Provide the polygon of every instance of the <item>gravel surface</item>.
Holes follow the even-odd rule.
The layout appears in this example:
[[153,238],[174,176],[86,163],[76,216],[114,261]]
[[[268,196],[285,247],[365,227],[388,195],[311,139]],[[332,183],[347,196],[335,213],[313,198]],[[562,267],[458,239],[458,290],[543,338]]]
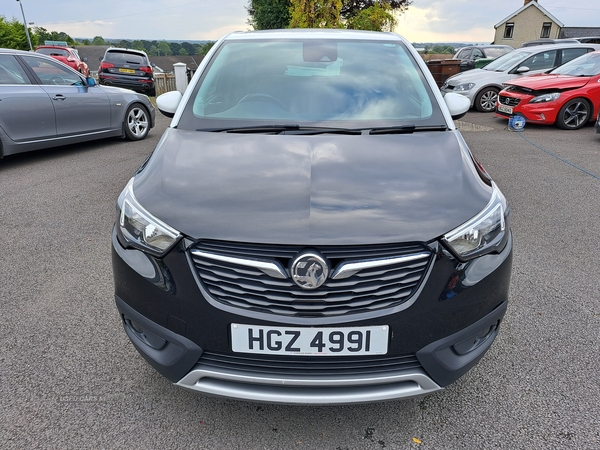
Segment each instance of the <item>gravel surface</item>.
[[472,151],[503,190],[510,203],[515,252],[509,309],[497,340],[482,361],[466,375],[442,392],[421,398],[377,404],[336,407],[296,407],[239,402],[207,397],[176,387],[149,367],[127,340],[114,305],[110,253],[110,234],[115,212],[115,199],[136,168],[145,160],[169,122],[162,115],[146,141],[128,142],[115,139],[13,156],[0,160],[0,242],[2,275],[0,279],[0,449],[138,448],[153,449],[384,449],[600,449],[600,305],[598,231],[600,212],[600,137],[591,126],[575,131],[528,125],[521,134],[506,130],[506,121],[487,114],[469,112],[458,124]]

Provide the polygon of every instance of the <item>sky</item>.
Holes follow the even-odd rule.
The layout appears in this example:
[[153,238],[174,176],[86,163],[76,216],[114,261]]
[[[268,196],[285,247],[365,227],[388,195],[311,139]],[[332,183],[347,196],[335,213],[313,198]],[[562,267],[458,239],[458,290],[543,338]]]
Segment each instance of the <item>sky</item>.
[[[19,4],[23,5],[26,21],[45,28],[49,31],[63,31],[75,38],[92,38],[96,36],[113,39],[180,40],[216,40],[229,32],[250,30],[246,8],[249,0],[103,0],[99,2],[88,2],[77,0],[2,0],[0,15],[8,19],[24,20]],[[490,43],[494,37],[494,25],[500,22],[523,5],[525,0],[413,0],[413,4],[399,18],[395,31],[412,42],[467,42]],[[587,26],[600,27],[600,0],[580,0],[569,2],[562,0],[539,0],[539,4],[566,26]]]

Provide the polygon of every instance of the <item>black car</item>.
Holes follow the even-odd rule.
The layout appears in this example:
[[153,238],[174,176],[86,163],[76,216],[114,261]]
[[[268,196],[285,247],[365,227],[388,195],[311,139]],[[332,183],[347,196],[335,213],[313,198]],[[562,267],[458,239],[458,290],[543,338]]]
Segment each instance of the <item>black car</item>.
[[100,85],[114,86],[126,88],[151,96],[155,96],[155,90],[153,69],[145,52],[131,49],[115,48],[108,48],[101,60],[98,72],[98,79]]
[[453,58],[454,59],[461,59],[460,67],[460,71],[464,71],[481,67],[495,59],[513,50],[513,47],[506,45],[489,45],[485,46],[479,45],[481,46],[467,46],[462,48],[457,51]]
[[125,331],[138,351],[154,368],[177,385],[207,394],[255,401],[294,404],[337,404],[371,402],[415,396],[438,391],[460,377],[480,360],[498,334],[507,306],[512,257],[509,211],[505,197],[471,153],[453,121],[469,110],[469,100],[453,92],[442,96],[424,62],[409,42],[396,34],[339,30],[283,30],[231,34],[214,45],[202,70],[196,73],[183,97],[177,90],[157,97],[158,109],[174,119],[151,155],[130,180],[118,199],[112,247],[116,302]]

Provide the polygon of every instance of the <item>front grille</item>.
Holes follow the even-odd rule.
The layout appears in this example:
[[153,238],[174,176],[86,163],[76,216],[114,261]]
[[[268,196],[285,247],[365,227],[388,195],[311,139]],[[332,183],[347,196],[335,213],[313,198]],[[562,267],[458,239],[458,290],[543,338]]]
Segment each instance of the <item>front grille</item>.
[[265,375],[303,377],[301,376],[320,377],[347,375],[363,375],[391,373],[396,373],[402,370],[414,370],[422,367],[415,354],[399,356],[347,357],[302,357],[251,355],[233,355],[217,353],[204,352],[198,362],[204,367],[218,371]]
[[499,102],[502,104],[513,107],[518,105],[519,104],[521,100],[517,98],[509,97],[501,95],[499,95]]
[[[313,317],[337,316],[394,307],[410,299],[421,283],[428,268],[432,253],[428,246],[418,244],[385,244],[370,246],[324,246],[317,249],[330,263],[333,271],[341,262],[361,261],[375,259],[406,256],[421,253],[425,254],[415,260],[373,268],[365,269],[345,279],[334,280],[330,278],[320,287],[314,290],[305,290],[296,285],[291,278],[274,278],[255,268],[191,254],[192,261],[202,283],[211,297],[222,304],[242,309],[279,315]],[[303,250],[303,246],[291,246],[244,244],[214,241],[200,241],[192,249],[230,257],[277,262],[283,268],[289,267],[291,260]]]

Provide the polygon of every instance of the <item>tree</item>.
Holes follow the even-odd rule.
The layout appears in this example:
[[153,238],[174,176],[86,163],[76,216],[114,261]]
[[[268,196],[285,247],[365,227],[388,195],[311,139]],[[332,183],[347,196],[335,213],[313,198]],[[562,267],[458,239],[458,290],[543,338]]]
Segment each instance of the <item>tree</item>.
[[360,11],[356,15],[352,16],[347,19],[347,28],[350,29],[377,31],[393,31],[397,22],[392,13],[391,7],[388,3],[381,2]]
[[65,32],[47,31],[44,27],[33,27],[33,34],[37,36],[38,42],[43,43],[46,41],[62,41],[67,43],[68,45],[73,46],[78,43]]
[[209,42],[199,47],[197,51],[196,55],[201,56],[205,56],[212,47],[214,46],[215,42]]
[[252,26],[255,30],[275,29],[288,28],[291,19],[290,12],[291,3],[290,0],[250,0],[246,8],[249,15],[248,24]]
[[396,25],[395,13],[405,11],[414,0],[250,0],[247,9],[249,16],[248,22],[255,29],[294,28],[345,28],[378,31],[392,31]]
[[342,23],[340,14],[342,6],[342,0],[291,0],[291,13],[290,28],[344,28]]
[[137,50],[144,51],[146,50],[141,40],[134,40],[131,44],[131,48]]
[[196,48],[191,44],[187,42],[182,42],[181,45],[181,47],[185,49],[187,53],[185,54],[189,55],[193,55],[196,54]]
[[360,12],[377,5],[383,6],[385,5],[389,6],[389,11],[396,12],[403,12],[407,10],[410,4],[412,4],[413,0],[344,0],[341,12],[342,18],[347,19],[357,16]]
[[106,43],[103,37],[99,36],[95,36],[92,41],[92,45],[106,45]]
[[[23,23],[14,18],[10,21],[7,21],[4,16],[0,16],[0,48],[7,48],[23,50],[28,50],[30,49]],[[30,32],[33,47],[35,47],[38,43],[37,37]]]
[[447,45],[434,45],[429,51],[430,53],[437,54],[453,54],[455,53],[455,49],[453,46]]
[[158,43],[158,49],[160,53],[160,55],[164,56],[168,56],[172,55],[171,47],[170,47],[169,43],[165,41],[162,41]]

